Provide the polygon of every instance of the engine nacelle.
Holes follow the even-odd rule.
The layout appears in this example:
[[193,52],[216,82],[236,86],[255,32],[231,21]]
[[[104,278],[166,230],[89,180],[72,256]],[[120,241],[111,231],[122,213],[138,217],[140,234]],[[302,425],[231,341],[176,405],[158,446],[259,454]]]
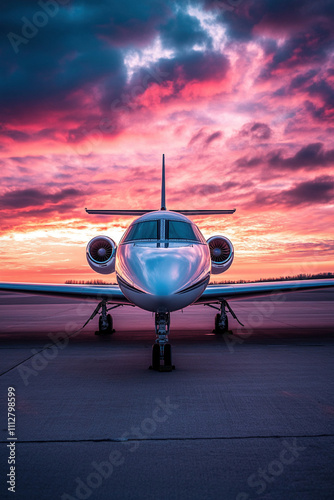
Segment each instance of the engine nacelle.
[[89,241],[87,246],[86,253],[87,260],[91,268],[95,271],[101,274],[112,274],[115,270],[115,263],[116,251],[117,247],[114,241],[110,238],[106,236],[98,236]]
[[212,265],[211,266],[211,274],[220,274],[228,270],[232,263],[234,258],[234,249],[232,244],[230,240],[223,236],[214,236],[206,240],[209,246],[211,258]]

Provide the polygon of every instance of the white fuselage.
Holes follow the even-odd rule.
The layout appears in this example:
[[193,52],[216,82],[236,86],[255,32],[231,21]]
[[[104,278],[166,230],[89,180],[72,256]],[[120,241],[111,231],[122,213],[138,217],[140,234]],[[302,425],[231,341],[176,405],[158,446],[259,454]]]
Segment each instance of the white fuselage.
[[128,300],[143,309],[155,312],[169,312],[184,308],[198,299],[204,291],[210,279],[211,261],[209,248],[204,238],[196,225],[185,216],[174,212],[161,210],[143,215],[131,224],[119,244],[116,255],[116,276],[122,292]]

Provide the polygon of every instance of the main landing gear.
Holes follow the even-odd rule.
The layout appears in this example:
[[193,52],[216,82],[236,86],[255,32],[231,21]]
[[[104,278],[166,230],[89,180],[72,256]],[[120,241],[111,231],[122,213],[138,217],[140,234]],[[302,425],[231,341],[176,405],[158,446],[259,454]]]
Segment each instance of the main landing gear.
[[217,313],[215,317],[215,327],[213,332],[217,334],[225,334],[229,332],[228,327],[228,319],[226,307],[234,319],[242,326],[244,326],[238,319],[234,312],[225,299],[220,302],[220,308],[210,304],[205,304],[215,309],[220,310],[220,313]]
[[99,330],[95,332],[95,335],[109,335],[115,332],[113,325],[113,321],[112,316],[107,312],[110,310],[120,306],[118,305],[114,306],[108,309],[107,308],[107,300],[102,300],[97,306],[92,314],[83,327],[92,319],[98,314],[101,308],[99,319]]
[[114,333],[113,324],[113,319],[110,313],[107,314],[107,305],[106,301],[101,301],[101,303],[99,304],[101,308],[101,312],[99,318],[99,330],[95,332],[95,335],[109,335],[113,333]]
[[227,333],[228,331],[228,319],[226,309],[226,307],[225,307],[227,303],[223,300],[220,304],[220,313],[216,314],[215,319],[215,327],[214,332],[217,334]]
[[155,313],[155,323],[156,339],[155,343],[152,347],[152,364],[149,368],[158,371],[171,371],[176,368],[172,364],[171,346],[168,342],[168,338],[170,322],[170,313]]

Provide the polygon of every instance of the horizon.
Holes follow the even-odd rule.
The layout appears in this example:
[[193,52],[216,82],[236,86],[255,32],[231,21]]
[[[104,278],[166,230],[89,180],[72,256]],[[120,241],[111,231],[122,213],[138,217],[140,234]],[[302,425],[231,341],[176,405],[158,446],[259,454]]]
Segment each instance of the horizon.
[[221,234],[229,238],[234,246],[235,258],[230,270],[211,280],[248,280],[291,275],[333,272],[334,160],[334,108],[333,31],[334,9],[328,1],[283,2],[247,0],[168,2],[155,0],[138,3],[128,0],[120,6],[106,0],[98,3],[87,0],[78,5],[63,2],[53,11],[18,0],[5,8],[3,20],[6,35],[0,42],[4,71],[1,96],[0,156],[1,182],[0,204],[2,215],[0,240],[2,256],[1,281],[28,281],[63,283],[65,279],[88,280],[100,279],[86,263],[85,249],[89,240],[100,234],[107,234],[117,243],[134,217],[115,217],[88,215],[84,209],[160,209],[161,155],[166,154],[166,209],[237,209],[234,215],[191,217],[206,238]]

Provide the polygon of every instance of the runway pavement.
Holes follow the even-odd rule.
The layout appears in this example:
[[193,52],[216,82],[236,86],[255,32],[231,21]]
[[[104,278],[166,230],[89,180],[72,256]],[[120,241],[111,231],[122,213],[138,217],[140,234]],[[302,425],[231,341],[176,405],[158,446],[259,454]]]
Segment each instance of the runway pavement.
[[[0,395],[1,399],[0,498],[31,499],[114,499],[195,500],[200,499],[245,500],[249,499],[330,500],[334,498],[334,395],[333,359],[334,355],[334,291],[318,291],[277,296],[278,302],[267,298],[230,303],[245,327],[230,318],[231,335],[221,337],[212,333],[215,311],[205,306],[193,306],[171,315],[171,340],[176,370],[170,373],[158,373],[148,369],[154,337],[154,319],[151,314],[130,307],[116,308],[113,314],[116,331],[111,337],[103,338],[93,335],[98,323],[96,317],[80,334],[72,335],[86,320],[95,308],[94,302],[0,293]],[[7,387],[14,387],[16,400],[15,459],[16,494],[8,491],[9,455],[7,421]]]

